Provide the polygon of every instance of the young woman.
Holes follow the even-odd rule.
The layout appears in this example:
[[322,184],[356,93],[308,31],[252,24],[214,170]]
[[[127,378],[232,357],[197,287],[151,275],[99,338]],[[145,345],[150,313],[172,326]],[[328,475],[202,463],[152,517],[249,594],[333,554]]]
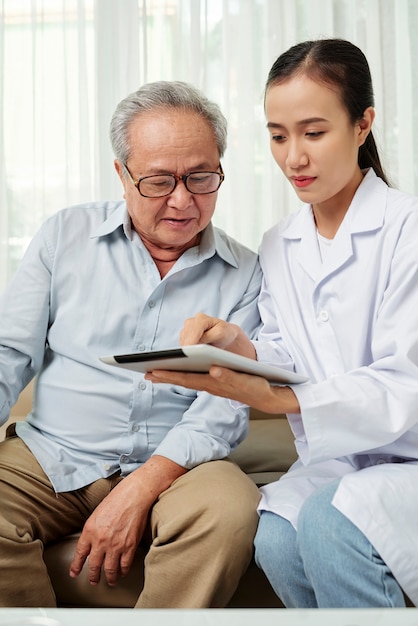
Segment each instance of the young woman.
[[286,387],[271,386],[263,379],[213,366],[209,375],[153,372],[151,379],[202,389],[272,412],[287,412],[299,458],[282,480],[262,488],[259,526],[256,538],[256,560],[287,607],[405,607],[404,593],[418,605],[418,223],[418,199],[388,187],[372,134],[374,98],[369,66],[362,52],[350,42],[331,39],[297,44],[278,58],[269,73],[265,94],[265,108],[273,157],[304,204],[301,209],[265,234],[259,253],[265,280],[259,301],[263,324],[258,341],[251,343],[238,327],[201,315],[186,322],[181,342],[212,344],[307,375],[310,382]]

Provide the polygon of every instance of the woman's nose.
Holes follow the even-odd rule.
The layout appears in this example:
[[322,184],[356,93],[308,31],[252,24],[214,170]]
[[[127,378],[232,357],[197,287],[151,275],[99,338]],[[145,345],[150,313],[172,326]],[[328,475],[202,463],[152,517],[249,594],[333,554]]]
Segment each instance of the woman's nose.
[[288,142],[288,149],[286,161],[287,166],[293,169],[297,169],[303,166],[306,166],[308,162],[308,157],[304,148],[302,142],[295,140]]

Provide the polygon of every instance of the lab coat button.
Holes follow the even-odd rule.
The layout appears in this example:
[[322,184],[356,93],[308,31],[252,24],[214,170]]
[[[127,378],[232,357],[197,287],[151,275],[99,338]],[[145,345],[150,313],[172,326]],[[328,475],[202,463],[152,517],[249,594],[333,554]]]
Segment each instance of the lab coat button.
[[329,320],[329,315],[327,311],[326,310],[322,310],[319,315],[321,321],[325,322]]

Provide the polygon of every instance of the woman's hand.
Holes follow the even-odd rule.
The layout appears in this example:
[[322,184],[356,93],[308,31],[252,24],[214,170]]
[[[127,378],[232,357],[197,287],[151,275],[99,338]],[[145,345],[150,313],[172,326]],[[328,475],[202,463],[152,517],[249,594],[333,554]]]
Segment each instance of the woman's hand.
[[291,388],[283,386],[273,386],[265,379],[258,376],[240,373],[218,366],[212,366],[208,374],[203,374],[156,370],[145,375],[146,379],[154,383],[166,383],[178,385],[197,390],[209,392],[214,395],[223,397],[238,401],[267,413],[300,413],[300,408],[297,399]]
[[200,313],[195,316],[186,320],[183,329],[180,334],[180,345],[209,344],[256,360],[256,353],[253,345],[246,335],[238,325],[232,324],[217,318],[212,317],[202,313]]

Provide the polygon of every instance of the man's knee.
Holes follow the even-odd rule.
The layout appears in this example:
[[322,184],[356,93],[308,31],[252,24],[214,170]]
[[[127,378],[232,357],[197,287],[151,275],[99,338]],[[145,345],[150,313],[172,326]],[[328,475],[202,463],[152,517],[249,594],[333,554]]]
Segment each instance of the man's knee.
[[195,478],[204,508],[209,510],[216,521],[221,521],[225,528],[228,523],[232,523],[235,527],[238,520],[258,520],[257,507],[260,497],[259,490],[247,475],[242,472],[238,466],[228,460],[222,460],[204,464],[191,471],[196,472]]
[[[171,488],[164,492],[155,506],[154,515],[159,527],[158,533],[161,539],[161,533],[168,532],[188,532],[194,527],[195,532],[217,534],[225,539],[233,537],[235,541],[241,537],[254,536],[258,521],[257,506],[260,496],[257,487],[236,465],[229,461],[213,461],[196,467],[176,481]],[[158,532],[154,524],[154,535]]]

